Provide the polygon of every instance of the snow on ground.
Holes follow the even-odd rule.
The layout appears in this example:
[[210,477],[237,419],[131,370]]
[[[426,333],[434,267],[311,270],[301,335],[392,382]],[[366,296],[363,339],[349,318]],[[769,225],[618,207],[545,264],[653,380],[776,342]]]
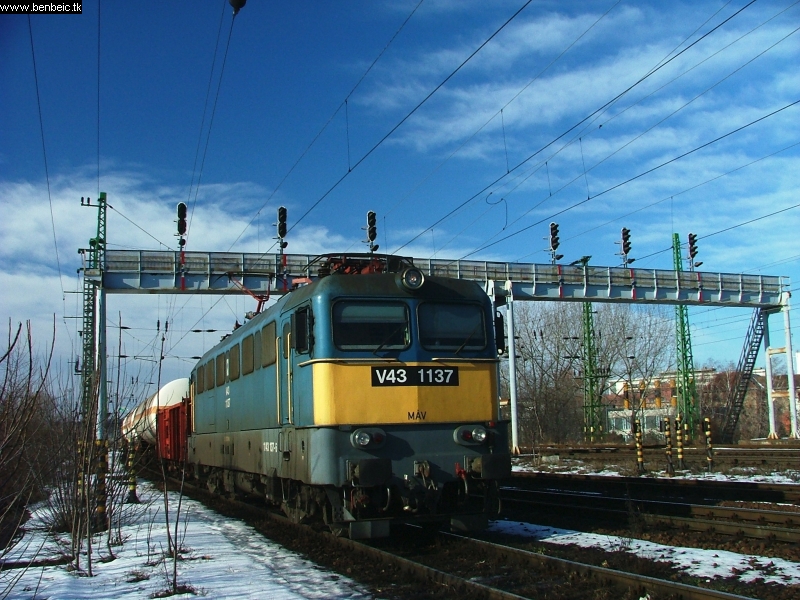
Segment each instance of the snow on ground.
[[[357,583],[324,569],[270,541],[250,527],[236,520],[217,515],[197,502],[184,497],[181,511],[188,510],[189,518],[185,525],[182,518],[178,528],[186,552],[178,563],[178,583],[191,585],[199,595],[211,598],[238,600],[253,599],[268,600],[321,599],[365,599],[370,597]],[[108,556],[104,534],[95,543],[93,568],[94,578],[68,571],[65,566],[31,568],[24,573],[8,597],[12,599],[47,598],[51,600],[95,598],[117,600],[146,598],[168,588],[166,572],[172,573],[172,562],[165,563],[160,558],[167,547],[163,495],[144,482],[138,490],[142,504],[135,519],[120,528],[125,542],[122,546],[111,546],[116,558],[109,562],[99,562],[98,558]],[[38,559],[59,556],[59,542],[44,535],[41,524],[46,515],[39,509],[25,526],[30,532],[6,560],[17,561],[29,558],[41,548]],[[0,595],[12,577],[19,575],[21,570],[0,571]],[[178,498],[177,494],[169,493],[169,502],[173,525]],[[193,598],[188,593],[172,598]],[[80,563],[85,567],[85,556]]]
[[800,564],[780,559],[740,554],[726,551],[667,546],[641,540],[573,531],[513,521],[494,521],[488,531],[535,539],[539,541],[555,544],[597,548],[609,551],[624,551],[646,559],[669,563],[676,566],[689,575],[707,579],[737,577],[745,583],[761,578],[767,583],[787,585],[800,585]]
[[[518,536],[534,538],[542,542],[567,545],[573,544],[585,547],[594,547],[610,551],[626,551],[641,557],[674,564],[689,574],[707,579],[737,577],[745,583],[760,578],[766,582],[787,585],[800,585],[800,564],[780,559],[741,554],[725,551],[666,546],[641,540],[573,531],[511,521],[495,521],[489,530]],[[754,482],[776,484],[797,484],[800,479],[800,471],[793,470],[773,473],[766,473],[754,468],[739,468],[728,473],[692,473],[688,471],[677,472],[675,478],[690,478],[706,480]],[[514,472],[536,472],[586,474],[606,476],[620,476],[620,468],[612,466],[599,470],[590,464],[579,461],[558,461],[536,467],[531,455],[512,459]],[[668,477],[665,471],[648,473],[650,477]]]
[[[191,499],[183,498],[183,510],[188,510],[189,518],[178,527],[186,553],[178,565],[178,582],[194,587],[197,594],[210,598],[283,600],[328,598],[367,599],[370,595],[353,581],[321,568],[263,537],[250,527],[236,520],[217,515]],[[102,563],[96,558],[108,556],[104,537],[95,544],[94,578],[68,571],[65,565],[0,571],[0,596],[13,578],[21,577],[8,597],[12,599],[47,598],[51,600],[68,600],[92,597],[112,600],[141,599],[167,588],[165,562],[158,559],[167,545],[162,494],[144,481],[138,490],[143,503],[133,510],[120,530],[125,543],[121,546],[112,546],[116,559]],[[511,521],[495,521],[490,530],[557,544],[574,544],[614,551],[624,551],[676,565],[693,575],[709,579],[735,576],[746,582],[761,578],[768,582],[785,585],[800,585],[800,564],[779,559],[721,551],[666,546],[634,539],[579,532]],[[4,557],[8,561],[59,557],[63,541],[45,535],[43,521],[47,515],[40,508],[26,525],[28,533],[11,555]],[[706,478],[795,483],[800,479],[800,472],[766,474],[742,472],[738,475],[681,475]],[[556,471],[617,475],[619,471],[612,467],[600,472],[584,466],[562,462]],[[516,471],[551,470],[529,466],[530,458],[514,459]],[[169,496],[170,515],[175,515],[177,495],[172,492]],[[190,593],[175,598],[193,598]]]
[[[769,473],[754,467],[738,467],[727,471],[726,473],[706,472],[695,473],[688,471],[677,471],[672,478],[664,471],[649,471],[644,475],[648,477],[669,478],[673,479],[686,478],[721,481],[732,481],[777,484],[788,484],[797,485],[800,481],[800,470],[790,470]],[[538,464],[536,458],[530,455],[525,455],[512,458],[512,471],[517,472],[533,472],[575,474],[580,474],[615,477],[624,476],[626,471],[630,473],[632,469],[627,469],[612,465],[599,469],[590,463],[585,463],[579,460],[573,460],[545,457],[552,460]]]

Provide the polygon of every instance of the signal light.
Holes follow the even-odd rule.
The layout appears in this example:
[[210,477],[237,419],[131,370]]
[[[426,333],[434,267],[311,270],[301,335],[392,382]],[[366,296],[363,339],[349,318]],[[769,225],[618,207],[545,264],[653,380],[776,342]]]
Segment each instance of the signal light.
[[368,211],[367,216],[367,236],[369,242],[374,242],[377,236],[376,223],[376,213],[373,211]]
[[187,205],[181,201],[177,206],[177,217],[178,215],[177,227],[178,235],[185,235],[187,228],[186,220],[187,212]]
[[277,225],[277,231],[278,237],[282,239],[286,237],[287,231],[287,209],[282,206],[277,209],[277,216],[278,220]]
[[559,238],[559,225],[554,222],[550,222],[550,251],[556,251],[560,243]]
[[697,245],[696,246],[697,240],[697,235],[689,232],[688,237],[688,253],[690,260],[694,259],[698,252]]
[[622,254],[626,255],[630,253],[631,248],[630,235],[630,229],[623,227],[621,231],[621,242]]

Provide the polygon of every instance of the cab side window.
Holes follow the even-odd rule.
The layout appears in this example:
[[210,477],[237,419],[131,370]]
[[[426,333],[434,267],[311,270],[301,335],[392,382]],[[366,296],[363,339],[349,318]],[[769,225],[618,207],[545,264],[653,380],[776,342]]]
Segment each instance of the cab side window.
[[312,316],[309,307],[302,307],[292,314],[291,324],[292,340],[292,347],[300,354],[310,353],[313,340],[311,330]]

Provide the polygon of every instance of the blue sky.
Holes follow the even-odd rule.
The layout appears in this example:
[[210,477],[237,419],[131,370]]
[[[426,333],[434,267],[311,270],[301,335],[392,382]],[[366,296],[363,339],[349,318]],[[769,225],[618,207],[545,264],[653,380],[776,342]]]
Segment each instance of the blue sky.
[[[31,319],[38,343],[49,339],[55,314],[57,355],[64,365],[78,353],[79,299],[79,249],[94,235],[95,212],[80,206],[80,196],[109,195],[108,247],[174,250],[175,204],[185,200],[193,211],[187,250],[262,252],[270,250],[277,205],[289,208],[289,253],[363,251],[365,212],[377,211],[381,250],[419,257],[546,262],[548,222],[559,222],[565,263],[589,254],[593,264],[616,266],[620,227],[630,227],[636,267],[672,268],[671,233],[698,233],[702,270],[783,275],[800,282],[800,199],[800,103],[800,34],[800,6],[793,0],[674,2],[621,1],[569,2],[489,0],[249,2],[234,20],[227,1],[104,3],[98,20],[98,3],[86,0],[81,16],[31,16],[0,16],[0,237],[0,314],[14,323]],[[217,342],[220,333],[188,333],[193,328],[228,330],[255,303],[248,298],[111,297],[108,318],[133,327],[122,335],[123,354],[146,357],[126,367],[150,382],[159,339],[156,322],[170,321],[163,378],[185,375],[196,356]],[[737,361],[750,311],[692,309],[695,363]],[[772,317],[773,345],[783,345],[783,318]],[[109,346],[116,348],[118,330],[109,329]],[[800,317],[792,310],[793,331],[799,331]],[[224,75],[218,79],[230,31]]]

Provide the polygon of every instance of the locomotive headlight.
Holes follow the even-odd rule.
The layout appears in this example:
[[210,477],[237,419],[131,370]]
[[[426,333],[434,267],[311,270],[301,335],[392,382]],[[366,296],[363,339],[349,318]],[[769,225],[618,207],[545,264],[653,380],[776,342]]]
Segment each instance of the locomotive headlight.
[[481,443],[485,441],[487,437],[487,432],[485,428],[478,426],[472,430],[472,439],[476,442]]
[[400,282],[404,288],[411,291],[415,291],[421,288],[424,282],[424,275],[419,269],[412,267],[404,270],[400,276]]
[[458,427],[454,430],[453,437],[454,442],[461,445],[472,446],[483,444],[487,441],[488,437],[487,429],[483,426],[479,425],[463,425]]
[[366,428],[358,428],[350,434],[349,438],[351,446],[360,450],[373,450],[381,448],[385,444],[387,437],[385,431],[379,428],[372,427]]

